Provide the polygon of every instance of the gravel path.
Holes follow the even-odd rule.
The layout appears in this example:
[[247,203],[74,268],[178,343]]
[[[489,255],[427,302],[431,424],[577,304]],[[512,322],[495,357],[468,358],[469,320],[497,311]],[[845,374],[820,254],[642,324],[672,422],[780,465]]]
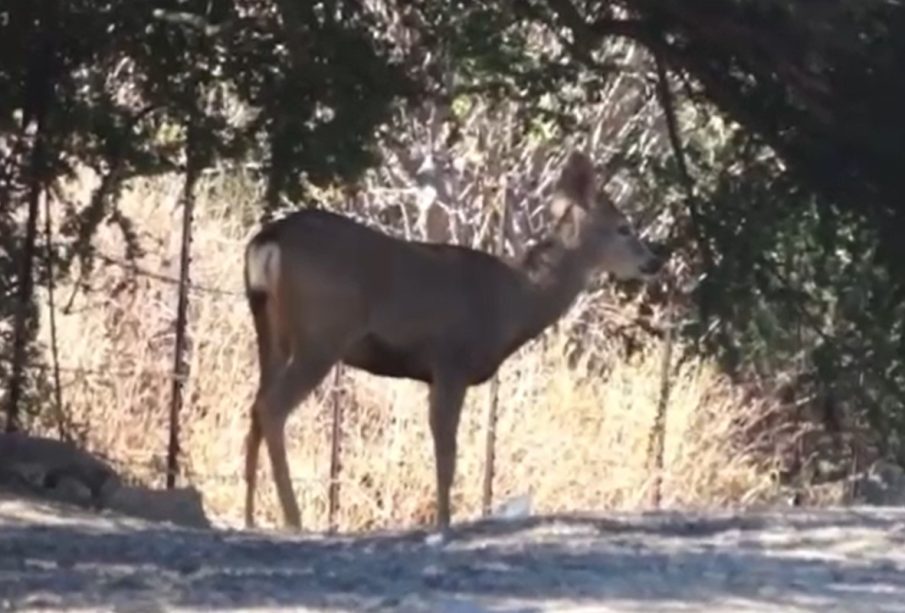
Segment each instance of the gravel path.
[[361,537],[285,536],[272,533],[183,529],[112,516],[101,517],[47,504],[0,498],[0,610],[64,609],[134,611],[191,610],[386,610],[451,612],[620,611],[905,611],[905,509],[782,510],[767,512],[686,514],[666,513],[555,517],[477,523],[457,528],[451,541],[443,545],[427,544],[424,533],[391,533]]

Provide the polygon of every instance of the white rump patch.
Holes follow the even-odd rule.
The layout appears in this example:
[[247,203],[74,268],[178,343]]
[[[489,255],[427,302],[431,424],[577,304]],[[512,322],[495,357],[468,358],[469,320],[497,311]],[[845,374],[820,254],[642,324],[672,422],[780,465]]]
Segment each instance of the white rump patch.
[[274,288],[279,274],[280,266],[280,251],[277,243],[266,243],[249,246],[246,261],[248,282],[250,289],[261,291],[268,291]]

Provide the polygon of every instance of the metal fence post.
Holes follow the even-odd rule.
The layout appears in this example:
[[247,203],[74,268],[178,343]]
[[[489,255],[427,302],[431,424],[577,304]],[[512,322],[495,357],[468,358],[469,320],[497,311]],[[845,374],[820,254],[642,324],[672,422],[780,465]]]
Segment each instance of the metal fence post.
[[668,407],[671,388],[671,370],[673,346],[673,295],[671,288],[667,295],[667,304],[665,318],[665,336],[660,375],[661,379],[658,402],[648,442],[648,460],[652,463],[653,479],[651,494],[651,503],[654,508],[659,509],[661,505],[662,495],[662,480],[664,464],[666,425]]
[[179,415],[183,402],[183,389],[188,370],[184,357],[186,346],[186,334],[192,231],[193,212],[195,200],[194,189],[199,173],[194,147],[193,129],[190,123],[188,131],[189,139],[187,146],[187,167],[182,198],[183,206],[182,232],[176,325],[172,385],[169,418],[169,435],[167,455],[166,482],[167,489],[174,488],[178,471],[179,439]]
[[[499,390],[499,374],[495,373],[490,384],[490,396],[487,410],[485,428],[485,458],[483,480],[482,505],[482,513],[485,517],[490,515],[493,502],[493,483],[495,472],[495,453]],[[498,255],[502,255],[505,247],[505,230],[507,222],[508,209],[506,196],[507,186],[504,175],[498,173],[499,184],[500,214],[496,245],[495,250]]]
[[342,415],[342,389],[341,391],[343,368],[341,364],[337,364],[334,369],[334,379],[331,394],[332,416],[331,447],[330,468],[328,498],[328,532],[335,532],[337,528],[336,514],[339,508],[339,501],[340,488],[339,477],[341,470]]
[[483,479],[482,506],[482,513],[485,517],[491,514],[493,499],[493,483],[495,468],[495,456],[496,428],[498,408],[499,376],[495,375],[490,383],[490,397],[486,416],[485,431],[485,459]]

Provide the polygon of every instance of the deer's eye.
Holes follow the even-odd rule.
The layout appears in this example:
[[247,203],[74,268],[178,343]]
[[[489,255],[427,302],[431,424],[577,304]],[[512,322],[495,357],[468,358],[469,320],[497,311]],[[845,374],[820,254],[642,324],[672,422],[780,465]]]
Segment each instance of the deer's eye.
[[631,232],[629,227],[625,225],[617,227],[617,233],[622,236],[626,236],[630,235]]

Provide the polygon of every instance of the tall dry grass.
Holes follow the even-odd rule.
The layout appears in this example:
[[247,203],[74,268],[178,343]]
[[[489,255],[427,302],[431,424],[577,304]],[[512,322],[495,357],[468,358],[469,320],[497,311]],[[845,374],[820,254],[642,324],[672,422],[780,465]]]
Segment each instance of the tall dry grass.
[[[642,508],[647,505],[652,479],[647,453],[660,385],[661,342],[652,341],[628,358],[613,352],[605,377],[597,376],[581,362],[571,367],[562,355],[567,323],[513,356],[501,369],[495,492],[498,500],[530,493],[535,512]],[[107,263],[92,274],[92,292],[77,294],[71,313],[58,314],[64,400],[74,422],[85,432],[87,445],[113,458],[132,477],[158,487],[163,484],[176,297],[176,286]],[[257,371],[250,316],[241,291],[242,251],[250,230],[239,220],[257,195],[241,187],[225,191],[221,180],[217,191],[201,190],[194,232],[192,281],[224,293],[192,291],[190,305],[189,375],[181,417],[182,480],[201,489],[207,512],[215,519],[228,524],[238,523],[242,515],[244,442]],[[344,412],[339,526],[346,530],[421,524],[431,519],[434,491],[432,449],[427,426],[426,389],[413,382],[385,379],[346,370],[335,390],[333,375],[290,419],[288,433],[291,466],[306,528],[325,528],[330,453],[331,399],[339,392]],[[666,423],[663,504],[669,506],[729,505],[757,499],[770,487],[762,456],[745,446],[764,407],[743,398],[710,362],[689,361],[674,374]],[[124,197],[121,208],[136,221],[146,253],[138,262],[142,269],[176,277],[179,242],[178,177],[134,182]],[[480,509],[487,385],[470,391],[461,426],[459,460],[454,495],[456,520],[475,515]],[[264,452],[258,492],[258,520],[265,525],[278,524],[279,514]],[[115,229],[105,227],[95,240],[99,252],[116,256],[123,244]],[[59,294],[65,297],[73,288],[61,287]]]

